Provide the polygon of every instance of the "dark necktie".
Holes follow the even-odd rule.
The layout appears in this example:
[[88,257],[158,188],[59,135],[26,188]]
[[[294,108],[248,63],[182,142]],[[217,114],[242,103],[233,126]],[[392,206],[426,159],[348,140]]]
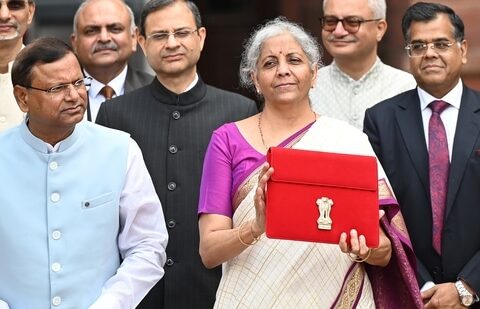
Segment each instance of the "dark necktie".
[[447,139],[445,128],[439,115],[447,108],[449,104],[443,101],[437,100],[429,104],[429,108],[433,111],[429,121],[429,171],[430,187],[431,203],[433,222],[433,246],[437,253],[441,254],[441,239],[446,203],[449,166],[449,155]]
[[113,88],[107,85],[106,85],[101,89],[100,93],[104,96],[106,100],[110,100],[115,94],[115,92]]

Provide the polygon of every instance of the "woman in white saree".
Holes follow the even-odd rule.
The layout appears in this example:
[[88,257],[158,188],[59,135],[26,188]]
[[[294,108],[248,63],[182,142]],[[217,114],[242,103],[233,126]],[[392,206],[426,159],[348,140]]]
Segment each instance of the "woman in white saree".
[[[315,84],[317,69],[320,62],[320,54],[316,41],[298,25],[283,18],[278,18],[267,23],[255,31],[245,46],[240,73],[243,84],[254,88],[264,100],[264,108],[261,113],[241,121],[224,125],[214,132],[205,157],[199,205],[200,254],[206,267],[214,267],[223,263],[223,275],[217,293],[215,308],[392,308],[421,308],[422,304],[415,281],[414,258],[402,218],[381,167],[379,167],[380,216],[387,214],[381,218],[380,245],[374,249],[367,248],[365,237],[354,230],[343,233],[337,245],[269,239],[263,236],[265,229],[265,196],[266,182],[274,172],[264,160],[269,146],[275,146],[343,153],[375,155],[363,133],[343,122],[315,114],[310,107],[308,92]],[[353,262],[350,255],[356,255],[357,259]],[[352,240],[347,243],[347,232]]]

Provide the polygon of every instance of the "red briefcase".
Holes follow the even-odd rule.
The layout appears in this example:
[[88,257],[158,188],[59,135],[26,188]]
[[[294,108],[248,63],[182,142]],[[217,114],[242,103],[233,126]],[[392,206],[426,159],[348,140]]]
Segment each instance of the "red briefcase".
[[266,236],[272,238],[338,244],[341,233],[356,229],[360,235],[365,235],[368,247],[373,248],[377,247],[379,242],[379,219],[377,162],[375,157],[367,156],[310,151],[275,147],[271,147],[267,155],[267,160],[275,170],[267,185],[266,204]]

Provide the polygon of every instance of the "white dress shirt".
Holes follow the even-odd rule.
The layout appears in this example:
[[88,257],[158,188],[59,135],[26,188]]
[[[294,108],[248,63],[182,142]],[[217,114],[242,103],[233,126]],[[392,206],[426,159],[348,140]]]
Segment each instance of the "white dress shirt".
[[456,86],[442,98],[436,98],[431,95],[419,87],[417,89],[420,101],[424,131],[427,149],[429,143],[428,134],[429,122],[432,112],[428,105],[433,101],[438,100],[442,100],[450,104],[440,115],[446,131],[449,154],[450,161],[452,156],[453,145],[458,116],[463,90],[463,84],[460,79]]
[[[89,98],[89,105],[91,116],[92,122],[95,122],[101,104],[105,101],[105,97],[100,93],[101,89],[106,85],[93,78],[85,69],[85,75],[88,77],[92,77],[91,86],[88,92]],[[107,84],[115,91],[113,98],[124,94],[124,88],[127,72],[128,66],[125,66],[121,73]],[[86,116],[83,118],[86,120]]]

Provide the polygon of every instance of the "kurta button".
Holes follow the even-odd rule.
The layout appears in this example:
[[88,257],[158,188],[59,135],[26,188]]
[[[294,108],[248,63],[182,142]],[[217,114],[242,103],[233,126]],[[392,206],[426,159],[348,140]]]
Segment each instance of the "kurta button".
[[5,123],[6,121],[6,117],[3,115],[1,115],[0,118],[0,123]]
[[56,296],[52,298],[52,303],[54,306],[58,306],[60,305],[62,301],[61,297],[57,296]]
[[51,196],[51,201],[54,202],[58,202],[60,199],[60,194],[58,193],[52,193]]
[[176,145],[173,145],[169,146],[169,151],[172,155],[173,154],[177,153],[178,149]]
[[173,266],[174,262],[175,263],[173,259],[171,258],[167,258],[166,263],[167,266]]
[[172,114],[172,118],[176,120],[178,120],[180,117],[181,116],[179,111],[173,111]]
[[175,227],[176,225],[176,221],[172,219],[170,219],[169,221],[168,219],[167,226],[167,227],[171,229]]
[[167,186],[168,190],[170,191],[174,191],[176,189],[176,185],[177,186],[175,182],[169,182]]
[[52,237],[55,241],[56,240],[60,239],[62,235],[60,231],[58,230],[54,230],[52,233]]
[[56,262],[54,263],[53,263],[51,267],[52,271],[57,272],[61,270],[61,264]]
[[49,168],[52,170],[56,170],[58,167],[58,163],[55,161],[53,161],[49,164]]

